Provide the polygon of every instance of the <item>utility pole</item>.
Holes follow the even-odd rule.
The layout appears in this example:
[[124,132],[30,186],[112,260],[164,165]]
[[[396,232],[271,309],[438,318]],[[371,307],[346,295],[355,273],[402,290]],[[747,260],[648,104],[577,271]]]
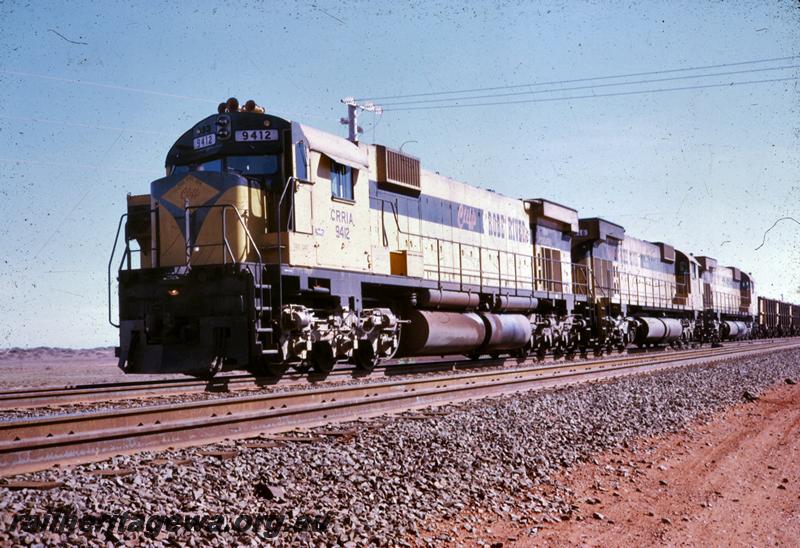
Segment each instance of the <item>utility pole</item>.
[[348,107],[348,114],[347,118],[340,118],[340,124],[348,126],[348,139],[354,143],[358,143],[358,134],[363,132],[362,128],[358,126],[358,115],[360,110],[382,114],[383,108],[371,102],[360,104],[352,97],[346,97],[340,101]]

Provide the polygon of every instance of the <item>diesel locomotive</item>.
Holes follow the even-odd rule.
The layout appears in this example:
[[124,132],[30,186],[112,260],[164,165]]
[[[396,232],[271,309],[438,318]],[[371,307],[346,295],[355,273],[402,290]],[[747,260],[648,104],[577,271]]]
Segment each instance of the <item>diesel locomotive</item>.
[[[758,299],[751,276],[738,268],[719,265],[715,259],[690,254],[663,242],[650,243],[627,234],[622,226],[601,218],[579,218],[577,210],[542,198],[514,199],[424,169],[419,158],[383,145],[369,145],[269,114],[250,100],[242,108],[234,98],[179,137],[166,155],[166,176],[152,182],[148,194],[128,195],[109,266],[109,321],[120,329],[119,366],[127,373],[181,373],[209,377],[222,370],[245,370],[278,377],[290,367],[309,368],[326,375],[341,360],[368,372],[380,361],[395,357],[461,355],[475,358],[483,355],[580,354],[624,349],[627,345],[683,345],[800,331],[800,308],[773,309],[770,299]],[[118,281],[118,323],[112,308],[112,277]]]

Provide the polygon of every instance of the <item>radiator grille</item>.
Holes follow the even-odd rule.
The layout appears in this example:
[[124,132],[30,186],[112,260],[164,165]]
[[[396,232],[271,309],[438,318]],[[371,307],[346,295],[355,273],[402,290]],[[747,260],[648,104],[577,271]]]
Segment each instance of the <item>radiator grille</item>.
[[417,158],[392,150],[380,145],[376,146],[378,182],[398,186],[407,189],[417,191],[421,190],[420,162]]

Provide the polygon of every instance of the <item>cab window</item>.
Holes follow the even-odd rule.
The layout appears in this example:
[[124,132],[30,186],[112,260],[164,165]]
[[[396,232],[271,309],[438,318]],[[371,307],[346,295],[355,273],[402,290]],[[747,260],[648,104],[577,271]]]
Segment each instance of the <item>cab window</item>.
[[224,158],[211,160],[205,162],[186,165],[180,165],[172,166],[170,174],[183,174],[193,171],[216,172],[221,172],[225,171],[237,173],[244,175],[273,175],[278,173],[280,168],[278,155],[261,155],[257,156],[232,156]]
[[218,172],[222,171],[222,160],[217,159],[205,162],[204,162],[195,166],[192,166],[194,171],[199,171]]
[[278,155],[263,155],[261,156],[231,156],[226,158],[226,170],[233,171],[246,175],[271,175],[278,172]]
[[331,175],[332,197],[352,201],[354,200],[353,185],[353,169],[349,166],[337,163],[331,160]]

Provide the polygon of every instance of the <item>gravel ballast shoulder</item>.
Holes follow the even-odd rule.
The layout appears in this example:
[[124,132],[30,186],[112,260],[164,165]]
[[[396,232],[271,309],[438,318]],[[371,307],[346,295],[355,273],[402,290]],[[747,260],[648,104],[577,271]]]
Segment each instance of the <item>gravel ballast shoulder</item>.
[[[569,493],[551,478],[573,464],[638,437],[674,431],[725,406],[744,402],[784,379],[800,380],[800,351],[794,350],[572,386],[447,406],[427,415],[419,412],[316,430],[319,435],[299,434],[298,441],[221,443],[214,447],[115,458],[102,463],[24,475],[9,480],[58,480],[64,485],[48,491],[2,487],[0,541],[30,543],[88,542],[93,545],[128,543],[210,545],[257,544],[267,540],[276,545],[376,545],[414,543],[435,545],[450,539],[445,535],[428,531],[432,521],[458,523],[466,508],[478,508],[528,525],[561,518],[575,512]],[[147,516],[210,514],[223,516],[228,530],[161,531],[156,535],[145,532],[83,533],[31,533],[10,525],[24,513],[49,514],[67,509],[81,515],[141,513]],[[238,515],[285,517],[278,535],[233,532],[232,524]],[[471,512],[467,526],[479,531],[485,524]]]

